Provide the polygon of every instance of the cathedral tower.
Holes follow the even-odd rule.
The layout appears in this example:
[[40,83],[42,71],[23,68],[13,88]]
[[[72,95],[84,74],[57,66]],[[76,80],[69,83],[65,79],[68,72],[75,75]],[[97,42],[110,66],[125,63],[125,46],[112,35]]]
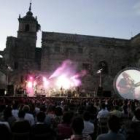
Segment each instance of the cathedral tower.
[[32,14],[31,7],[32,3],[30,3],[29,10],[26,14],[27,15],[21,18],[20,15],[18,19],[19,21],[19,26],[18,33],[17,37],[29,43],[30,45],[30,47],[34,47],[34,48],[36,47],[37,33],[40,28],[40,25],[38,24],[37,17],[35,17],[37,18],[33,17],[33,12]]

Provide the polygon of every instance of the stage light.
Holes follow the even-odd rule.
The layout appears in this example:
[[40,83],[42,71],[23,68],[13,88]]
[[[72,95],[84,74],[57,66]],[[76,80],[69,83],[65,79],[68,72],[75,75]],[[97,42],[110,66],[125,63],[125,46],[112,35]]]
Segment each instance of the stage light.
[[62,75],[58,77],[56,83],[56,84],[60,89],[61,87],[65,89],[69,89],[71,84],[70,85],[70,80],[68,79],[69,78],[64,75]]
[[97,72],[97,74],[100,74],[101,73],[103,69],[99,69]]
[[49,82],[46,77],[43,77],[43,87],[46,88],[47,88],[47,87],[49,84]]
[[33,83],[34,88],[37,84],[37,82],[35,80]]
[[45,77],[41,78],[44,80],[42,81],[47,81],[47,78]]
[[33,77],[31,76],[30,75],[29,80],[33,80]]
[[80,85],[81,85],[81,81],[79,79],[78,80],[76,76],[72,76],[74,77],[71,77],[71,83],[72,87],[76,87]]
[[28,81],[27,84],[27,88],[32,88],[33,87],[33,83],[30,81]]

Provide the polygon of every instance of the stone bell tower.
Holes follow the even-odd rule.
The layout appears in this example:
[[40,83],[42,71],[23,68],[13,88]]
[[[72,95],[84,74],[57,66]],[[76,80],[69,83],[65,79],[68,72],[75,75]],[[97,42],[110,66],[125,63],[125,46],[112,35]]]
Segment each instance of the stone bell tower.
[[29,10],[24,17],[20,18],[22,17],[20,15],[18,19],[19,21],[19,25],[17,37],[29,43],[30,47],[34,48],[36,47],[37,33],[40,28],[40,25],[38,24],[37,17],[33,17],[33,12],[32,14],[31,7],[32,3],[30,3]]

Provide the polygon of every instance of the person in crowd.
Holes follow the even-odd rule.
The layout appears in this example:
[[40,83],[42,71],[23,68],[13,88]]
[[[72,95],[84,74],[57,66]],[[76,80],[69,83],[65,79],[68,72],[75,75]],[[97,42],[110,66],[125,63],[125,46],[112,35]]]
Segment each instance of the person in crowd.
[[25,115],[24,119],[29,121],[29,122],[31,126],[35,124],[35,120],[33,115],[30,113],[29,114],[30,108],[28,105],[24,105],[23,108],[22,108],[25,113]]
[[43,106],[40,106],[40,104],[38,102],[35,107],[35,114],[38,114],[40,112],[40,108],[43,109]]
[[132,118],[136,109],[135,101],[129,101],[129,105],[130,111],[129,110],[130,114],[129,112],[130,115],[128,115]]
[[109,114],[109,111],[108,111],[106,106],[105,103],[102,103],[101,105],[101,109],[98,113],[97,115],[97,119],[100,120],[100,118],[108,118]]
[[62,113],[62,108],[58,106],[58,107],[55,108],[55,117],[54,121],[53,128],[56,128],[58,124],[62,122],[63,112]]
[[2,124],[0,124],[0,140],[12,140],[12,137],[10,136],[12,136],[10,131],[9,130],[6,125]]
[[58,138],[59,140],[63,140],[70,137],[72,134],[72,130],[71,126],[70,126],[73,115],[73,112],[65,112],[63,115],[63,119],[62,123],[58,124],[57,128]]
[[66,139],[69,140],[92,140],[92,138],[88,135],[84,136],[82,133],[84,128],[84,123],[82,118],[81,117],[77,117],[73,119],[71,127],[72,127],[73,133],[73,134],[70,139]]
[[13,123],[15,124],[12,125],[12,129],[11,127],[13,133],[29,133],[30,131],[30,125],[29,121],[24,119],[25,117],[25,112],[23,110],[19,110],[18,117],[17,121]]
[[16,120],[16,118],[12,115],[12,111],[11,107],[6,107],[4,111],[4,120],[8,122],[10,126],[11,128],[13,124]]
[[97,136],[96,140],[126,140],[125,136],[119,133],[120,127],[121,129],[120,120],[117,116],[111,115],[108,120],[108,122],[109,132],[104,134],[99,134],[101,135]]
[[118,117],[119,118],[123,117],[122,116],[122,112],[120,111],[118,106],[114,106],[114,108],[110,113],[110,115],[114,115]]
[[[0,122],[0,124],[4,124],[9,130],[10,131],[11,131],[10,124],[12,124],[14,121],[11,115],[11,114],[10,110],[11,111],[10,107],[5,107],[2,114]],[[8,121],[9,121],[9,122],[8,123]]]
[[12,112],[12,114],[17,120],[18,116],[18,112],[19,112],[18,106],[18,102],[14,102],[13,105]]
[[82,105],[78,106],[78,113],[81,117],[83,115],[85,108],[85,106],[81,104]]
[[54,125],[56,115],[55,114],[55,106],[54,105],[50,105],[48,108],[48,110],[45,120],[45,124],[49,125],[52,129],[53,127],[53,123]]
[[124,118],[128,118],[129,116],[129,111],[128,104],[128,100],[127,99],[125,100],[124,101],[122,108],[122,115]]
[[97,115],[98,111],[94,104],[93,100],[91,103],[90,101],[90,104],[86,107],[86,111],[89,112],[90,112],[90,121],[94,123],[95,123],[97,119]]
[[36,124],[32,126],[31,131],[31,138],[32,140],[36,140],[40,138],[42,139],[40,140],[45,140],[46,139],[51,140],[55,140],[53,139],[57,136],[56,135],[52,129],[46,124],[44,123],[45,119],[46,116],[44,112],[39,112],[37,115],[37,123]]
[[90,122],[90,113],[88,112],[84,112],[83,118],[84,120],[84,128],[82,133],[84,133],[82,134],[86,136],[87,135],[93,135],[94,131],[94,124]]
[[2,124],[6,126],[9,130],[10,132],[11,130],[9,123],[6,121],[0,121],[0,126]]
[[134,140],[132,139],[137,140],[139,140],[140,134],[140,108],[137,108],[134,113],[134,115],[132,119],[132,122],[130,124],[130,128],[127,127],[126,130],[127,140]]
[[134,111],[134,115],[132,119],[133,122],[140,122],[140,108],[138,108]]

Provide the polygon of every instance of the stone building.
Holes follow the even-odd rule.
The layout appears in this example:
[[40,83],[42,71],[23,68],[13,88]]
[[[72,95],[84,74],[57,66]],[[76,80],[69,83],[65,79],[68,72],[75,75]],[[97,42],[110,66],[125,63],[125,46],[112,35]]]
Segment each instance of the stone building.
[[[59,65],[65,60],[69,59],[78,66],[78,71],[82,70],[84,69],[88,71],[87,75],[82,78],[82,83],[83,83],[81,88],[85,90],[91,92],[96,91],[100,83],[104,91],[113,91],[113,80],[117,73],[124,68],[133,66],[134,67],[140,67],[140,34],[137,35],[130,39],[125,39],[102,37],[92,36],[75,34],[71,34],[51,32],[42,31],[42,44],[41,48],[36,48],[37,33],[40,28],[40,26],[37,20],[37,17],[34,17],[31,8],[31,3],[29,9],[29,10],[24,17],[19,16],[18,20],[19,22],[19,26],[17,34],[17,37],[7,37],[6,47],[2,53],[4,58],[5,63],[12,67],[13,71],[9,72],[9,84],[17,85],[24,82],[28,74],[50,73],[50,74],[54,72]],[[103,69],[101,75],[96,73],[99,69]]]

